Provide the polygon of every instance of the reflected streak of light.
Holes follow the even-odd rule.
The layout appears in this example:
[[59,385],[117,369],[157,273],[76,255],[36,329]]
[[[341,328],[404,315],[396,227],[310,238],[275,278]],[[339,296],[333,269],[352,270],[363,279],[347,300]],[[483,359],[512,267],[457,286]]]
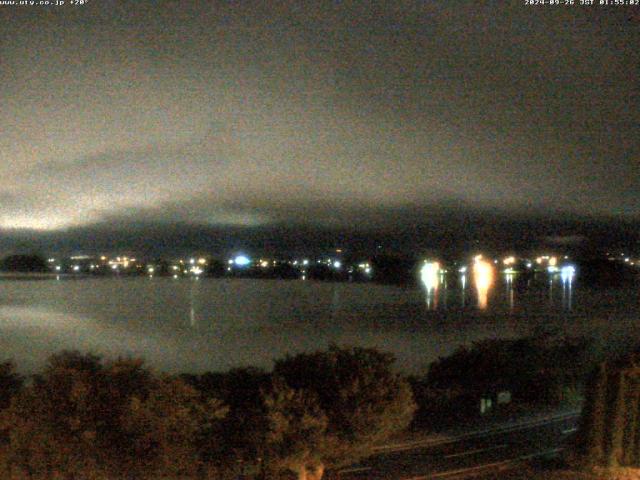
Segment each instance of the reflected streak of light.
[[566,266],[561,269],[561,278],[563,290],[562,289],[563,303],[568,310],[572,310],[572,297],[573,293],[572,288],[572,283],[575,273],[575,267],[571,266]]
[[428,291],[434,290],[438,288],[439,280],[439,276],[440,266],[438,262],[425,262],[420,272],[422,282],[425,287]]
[[426,290],[426,301],[428,310],[437,308],[437,296],[436,294],[440,280],[439,276],[440,270],[440,264],[437,262],[425,262],[420,271],[421,280]]
[[514,292],[513,283],[514,273],[508,273],[505,275],[508,298],[509,311],[513,313],[514,307]]
[[485,309],[488,304],[488,293],[493,284],[494,278],[494,270],[492,265],[488,262],[477,257],[474,264],[474,280],[478,295],[478,307],[481,309]]

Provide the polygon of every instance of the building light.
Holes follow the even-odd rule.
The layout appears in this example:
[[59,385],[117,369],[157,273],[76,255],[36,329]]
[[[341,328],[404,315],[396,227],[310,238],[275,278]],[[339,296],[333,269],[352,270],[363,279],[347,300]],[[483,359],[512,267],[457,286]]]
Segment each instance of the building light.
[[236,265],[241,266],[245,266],[249,265],[251,261],[250,260],[247,256],[243,255],[239,255],[235,257],[234,262]]
[[504,259],[503,262],[504,265],[513,265],[516,261],[515,257],[513,256],[509,256]]

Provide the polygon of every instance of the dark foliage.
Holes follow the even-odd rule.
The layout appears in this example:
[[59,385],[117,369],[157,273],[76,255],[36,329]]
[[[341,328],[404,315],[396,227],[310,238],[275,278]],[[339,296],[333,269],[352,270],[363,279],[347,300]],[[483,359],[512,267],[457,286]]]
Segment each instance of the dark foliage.
[[602,363],[593,371],[587,386],[587,395],[577,442],[579,452],[586,464],[613,467],[623,466],[640,467],[640,354],[633,354],[619,360]]
[[477,342],[470,347],[461,347],[448,357],[441,358],[431,364],[427,375],[423,378],[413,379],[412,384],[420,407],[417,416],[418,423],[429,423],[444,418],[455,420],[479,414],[478,401],[483,397],[494,397],[500,391],[510,391],[514,402],[544,405],[555,405],[559,403],[568,389],[579,389],[594,363],[592,343],[583,338],[565,338],[559,339],[546,335],[516,339],[494,339]]
[[4,258],[0,263],[0,270],[9,272],[30,273],[43,273],[49,271],[46,261],[41,257],[37,255],[12,255]]

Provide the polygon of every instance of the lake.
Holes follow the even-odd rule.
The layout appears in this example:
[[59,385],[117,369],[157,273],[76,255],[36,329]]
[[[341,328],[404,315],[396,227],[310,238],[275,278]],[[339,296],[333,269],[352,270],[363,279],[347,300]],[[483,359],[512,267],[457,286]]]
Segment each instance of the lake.
[[423,286],[400,287],[367,283],[327,283],[298,280],[284,281],[272,280],[188,278],[62,278],[58,280],[0,280],[0,359],[14,359],[21,371],[28,373],[40,368],[48,355],[62,349],[78,349],[108,356],[141,356],[154,368],[170,372],[198,372],[250,365],[268,368],[274,359],[286,354],[323,348],[330,343],[370,346],[393,352],[399,368],[412,373],[424,371],[430,362],[463,344],[489,337],[513,337],[531,333],[540,328],[553,328],[571,335],[593,335],[610,347],[637,340],[640,329],[640,303],[637,286],[618,289],[601,289],[581,287],[579,278],[570,280],[545,275],[527,284],[497,273],[488,286],[459,275],[444,277],[428,289]]

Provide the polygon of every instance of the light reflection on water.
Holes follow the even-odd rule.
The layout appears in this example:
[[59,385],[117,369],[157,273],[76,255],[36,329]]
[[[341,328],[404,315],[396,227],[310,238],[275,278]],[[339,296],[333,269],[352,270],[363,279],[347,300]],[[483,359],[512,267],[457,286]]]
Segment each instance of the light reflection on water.
[[[489,262],[483,262],[486,264],[474,267],[472,275],[473,283],[471,287],[467,282],[467,275],[463,273],[457,274],[458,284],[451,288],[447,285],[451,276],[442,275],[437,282],[428,283],[423,282],[423,291],[427,311],[447,310],[448,302],[452,301],[461,308],[469,307],[468,296],[472,295],[472,300],[478,310],[486,310],[499,309],[505,305],[510,314],[516,312],[519,301],[528,302],[532,293],[538,294],[543,291],[548,303],[552,308],[557,307],[568,311],[572,309],[573,303],[575,275],[549,275],[545,273],[538,274],[532,284],[532,278],[526,274],[510,271],[496,275],[494,267]],[[561,292],[560,301],[557,297],[559,287]],[[502,300],[495,295],[499,294],[503,296]]]
[[474,282],[476,287],[478,300],[478,308],[485,310],[487,308],[488,304],[489,293],[494,283],[494,269],[492,264],[477,257],[473,268]]
[[[524,335],[542,326],[555,326],[570,334],[592,334],[609,341],[636,337],[640,329],[640,304],[637,287],[619,290],[587,289],[580,285],[580,278],[542,275],[534,278],[494,273],[490,282],[475,281],[472,271],[467,275],[452,272],[440,277],[430,290],[420,286],[398,287],[371,284],[225,279],[89,279],[73,281],[0,281],[0,359],[13,358],[26,369],[35,368],[51,353],[64,348],[78,348],[108,355],[144,356],[153,367],[170,371],[200,371],[250,365],[268,368],[273,360],[286,354],[323,348],[331,342],[377,347],[395,353],[400,367],[417,371],[439,356],[445,355],[461,344],[488,337]],[[480,300],[478,285],[486,287]]]

